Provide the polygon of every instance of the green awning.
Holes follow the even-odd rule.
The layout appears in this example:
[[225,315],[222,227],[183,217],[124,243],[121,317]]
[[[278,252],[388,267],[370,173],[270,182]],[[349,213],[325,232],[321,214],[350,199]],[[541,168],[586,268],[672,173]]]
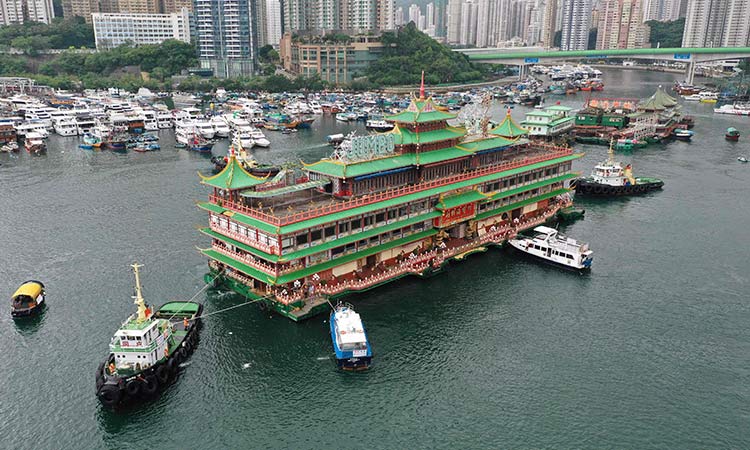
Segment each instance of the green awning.
[[240,193],[241,196],[247,198],[267,198],[294,192],[298,192],[310,189],[324,186],[330,183],[330,180],[323,178],[322,179],[281,187],[276,189],[272,189],[260,191],[245,191]]

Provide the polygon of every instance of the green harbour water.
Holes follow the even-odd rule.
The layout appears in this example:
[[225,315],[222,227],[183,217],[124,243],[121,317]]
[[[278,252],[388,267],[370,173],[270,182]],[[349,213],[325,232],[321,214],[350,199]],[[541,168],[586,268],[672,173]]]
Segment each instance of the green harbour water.
[[[209,158],[174,148],[172,132],[161,132],[162,151],[143,154],[82,151],[76,138],[51,137],[46,157],[0,154],[0,301],[7,302],[18,285],[29,278],[44,281],[49,307],[38,319],[13,322],[7,308],[0,318],[0,449],[468,448],[750,448],[750,244],[750,166],[737,162],[737,155],[750,156],[750,118],[713,115],[711,104],[684,104],[684,111],[696,117],[693,142],[674,142],[616,155],[633,164],[635,176],[656,176],[666,181],[663,192],[611,201],[576,199],[587,210],[585,219],[561,228],[567,235],[589,243],[594,251],[593,271],[581,276],[527,260],[505,248],[472,255],[435,278],[407,278],[349,299],[363,317],[375,353],[372,370],[351,375],[336,371],[326,317],[320,316],[298,324],[250,305],[205,318],[199,344],[180,378],[155,401],[117,413],[103,409],[95,397],[94,373],[117,326],[133,311],[131,262],[140,261],[144,296],[152,304],[192,297],[202,286],[207,261],[195,250],[210,244],[195,228],[208,220],[193,204],[208,194],[195,172],[210,173]],[[267,132],[272,147],[252,150],[259,162],[310,161],[331,154],[323,136],[350,128],[325,116],[310,130],[288,135]],[[680,75],[637,71],[605,71],[605,96],[646,97],[661,84],[668,88]],[[209,312],[244,302],[238,295],[211,290],[197,297]],[[576,146],[587,154],[573,166],[584,174],[606,157],[606,147]],[[731,125],[743,132],[739,144],[724,141],[724,131]],[[561,103],[579,108],[586,96],[560,97]],[[520,121],[526,109],[517,106],[512,115]],[[504,109],[498,104],[493,119],[500,119]]]

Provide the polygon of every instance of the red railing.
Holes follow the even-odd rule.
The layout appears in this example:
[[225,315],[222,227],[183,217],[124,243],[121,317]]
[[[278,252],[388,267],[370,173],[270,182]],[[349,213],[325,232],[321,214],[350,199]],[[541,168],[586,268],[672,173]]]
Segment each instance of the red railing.
[[213,195],[209,195],[209,200],[213,203],[254,218],[275,226],[282,226],[317,217],[406,195],[431,189],[482,176],[554,159],[572,154],[572,149],[543,144],[537,146],[551,150],[547,154],[534,157],[528,157],[478,169],[451,176],[417,184],[393,189],[352,199],[318,207],[281,217],[238,203],[229,201]]
[[262,243],[256,240],[251,240],[246,236],[237,232],[231,231],[230,229],[221,227],[212,222],[209,226],[211,230],[223,235],[234,239],[247,245],[270,254],[281,255],[278,246],[270,246]]
[[225,247],[215,243],[211,246],[216,251],[232,258],[240,261],[247,265],[273,276],[277,276],[278,272],[277,268],[268,264],[262,263],[248,255],[232,251]]

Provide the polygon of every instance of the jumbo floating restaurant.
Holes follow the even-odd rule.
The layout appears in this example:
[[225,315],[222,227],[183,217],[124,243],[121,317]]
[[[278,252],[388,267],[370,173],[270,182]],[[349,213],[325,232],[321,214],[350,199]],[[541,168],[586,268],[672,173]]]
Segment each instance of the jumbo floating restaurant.
[[566,148],[531,142],[526,137],[527,131],[516,125],[508,114],[498,127],[455,127],[446,123],[457,116],[440,110],[421,88],[419,98],[413,98],[407,110],[385,118],[396,126],[388,133],[353,138],[328,158],[303,166],[303,176],[288,181],[286,177],[260,178],[250,174],[231,154],[227,166],[213,177],[202,177],[202,183],[214,189],[208,200],[197,205],[209,214],[209,225],[199,230],[212,239],[210,248],[200,250],[210,260],[206,282],[221,284],[297,322],[329,309],[328,301],[373,288],[408,275],[426,276],[438,272],[452,259],[463,259],[466,255],[502,244],[519,232],[545,222],[566,205],[565,182],[577,176],[571,172],[572,161],[581,156]]

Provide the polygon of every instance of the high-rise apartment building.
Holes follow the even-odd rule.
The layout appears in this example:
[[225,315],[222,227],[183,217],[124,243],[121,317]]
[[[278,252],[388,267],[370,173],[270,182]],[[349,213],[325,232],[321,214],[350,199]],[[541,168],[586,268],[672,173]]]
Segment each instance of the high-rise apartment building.
[[559,0],[546,0],[543,14],[539,42],[543,46],[549,48],[554,47],[554,37],[557,30],[558,16],[558,6]]
[[381,31],[392,30],[396,29],[395,16],[395,0],[377,0],[377,15],[376,20],[377,24],[376,28]]
[[202,68],[212,69],[215,75],[222,78],[246,75],[252,75],[254,67],[254,60],[257,50],[257,12],[254,1],[246,0],[195,0],[194,11],[196,24],[198,51],[199,60]]
[[108,50],[127,43],[138,45],[159,44],[168,39],[173,39],[190,43],[190,33],[189,12],[185,8],[181,12],[169,14],[138,14],[116,13],[94,13],[92,17],[96,46],[97,50]]
[[[185,9],[192,13],[193,9],[193,0],[162,0],[161,3],[162,7],[161,12],[165,14],[169,14],[179,12],[183,9]],[[93,0],[91,1],[97,1]]]
[[108,13],[120,13],[143,14],[159,14],[162,10],[159,0],[111,0],[102,2],[101,12]]
[[76,16],[83,17],[87,23],[92,23],[92,14],[100,12],[99,0],[62,0],[63,16],[67,18]]
[[448,0],[446,19],[446,39],[449,44],[457,44],[460,42],[461,26],[461,15],[462,5],[466,3],[461,0]]
[[565,51],[586,50],[588,45],[588,37],[591,21],[591,15],[592,9],[591,0],[562,0],[562,29],[561,50]]
[[394,18],[394,25],[397,27],[403,25],[405,25],[405,20],[404,11],[403,7],[399,7],[395,9]]
[[750,26],[748,22],[750,18],[750,1],[746,0],[690,0],[687,7],[687,12],[682,44],[683,47],[733,47],[750,45]]
[[684,17],[685,7],[689,0],[643,0],[642,11],[643,9],[643,22],[652,20],[661,21],[673,21],[679,19],[680,17]]
[[283,34],[282,29],[282,17],[281,12],[282,6],[280,0],[265,0],[265,24],[265,42],[259,42],[259,46],[268,45],[278,47]]
[[600,4],[596,49],[628,49],[648,47],[649,27],[643,23],[643,16],[641,8],[641,0],[603,0]]
[[0,25],[7,25],[31,22],[50,23],[54,16],[52,0],[0,0]]
[[421,8],[417,5],[412,3],[409,7],[408,12],[408,20],[409,22],[413,22],[417,25],[419,25],[419,22],[421,14]]

